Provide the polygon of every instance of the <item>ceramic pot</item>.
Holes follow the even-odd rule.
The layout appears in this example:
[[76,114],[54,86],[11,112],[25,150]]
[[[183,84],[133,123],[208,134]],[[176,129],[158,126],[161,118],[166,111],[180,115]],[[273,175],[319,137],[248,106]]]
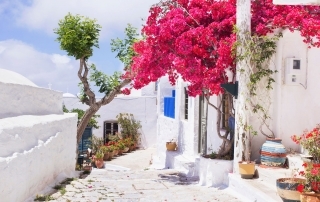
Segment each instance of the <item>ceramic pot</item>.
[[96,167],[100,169],[101,168],[103,167],[104,163],[103,158],[99,159],[95,159],[95,163]]
[[316,193],[301,193],[300,196],[300,201],[303,202],[320,202],[320,194]]
[[175,151],[177,146],[175,142],[166,142],[166,147],[168,151]]
[[104,154],[103,160],[107,161],[111,160],[111,154],[112,153],[108,152]]
[[277,191],[279,195],[284,202],[299,202],[300,200],[300,192],[297,191],[297,186],[305,182],[305,179],[299,178],[280,178],[276,180],[276,183]]
[[123,151],[124,150],[118,150],[118,155],[122,155]]
[[261,152],[261,164],[269,166],[272,166],[283,167],[286,160],[286,151],[285,147],[281,143],[282,140],[280,139],[273,139],[267,138],[266,142],[262,145]]
[[113,152],[113,156],[117,156],[118,154],[118,150],[114,150]]
[[129,151],[129,147],[124,147],[126,148],[122,151],[125,153]]
[[242,161],[238,163],[239,165],[239,172],[241,176],[241,178],[246,179],[252,179],[254,175],[255,171],[255,162],[242,162]]
[[133,145],[131,146],[130,147],[130,151],[134,151],[136,147]]

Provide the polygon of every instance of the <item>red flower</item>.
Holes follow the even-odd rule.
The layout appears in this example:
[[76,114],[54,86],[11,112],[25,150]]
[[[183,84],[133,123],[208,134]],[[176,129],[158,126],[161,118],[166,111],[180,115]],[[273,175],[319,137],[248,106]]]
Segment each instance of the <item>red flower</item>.
[[304,176],[305,174],[305,172],[304,171],[300,171],[299,174],[299,175]]
[[311,174],[316,176],[316,174],[317,176],[319,172],[317,171],[319,171],[318,168],[314,168],[311,170]]
[[302,166],[306,168],[307,167],[307,163],[303,163]]
[[302,192],[303,192],[304,188],[304,185],[303,184],[299,184],[297,187],[297,191]]

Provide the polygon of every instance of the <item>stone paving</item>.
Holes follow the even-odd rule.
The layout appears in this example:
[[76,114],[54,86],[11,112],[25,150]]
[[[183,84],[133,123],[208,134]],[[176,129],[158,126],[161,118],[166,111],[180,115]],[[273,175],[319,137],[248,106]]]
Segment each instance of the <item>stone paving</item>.
[[[182,174],[174,170],[169,169],[163,170],[158,170],[141,167],[145,166],[150,159],[144,158],[151,152],[147,150],[143,150],[141,154],[128,154],[123,159],[125,160],[111,161],[110,163],[121,166],[128,165],[131,161],[134,169],[126,170],[117,170],[95,169],[88,175],[84,175],[80,178],[67,183],[62,191],[60,190],[50,196],[56,199],[52,201],[90,202],[94,202],[98,201],[103,202],[186,202],[193,201],[204,202],[219,201],[238,202],[242,201],[235,196],[228,189],[219,190],[214,188],[199,186],[197,180],[189,179]],[[139,157],[144,157],[143,159],[139,159]],[[140,167],[136,165],[141,165]]]

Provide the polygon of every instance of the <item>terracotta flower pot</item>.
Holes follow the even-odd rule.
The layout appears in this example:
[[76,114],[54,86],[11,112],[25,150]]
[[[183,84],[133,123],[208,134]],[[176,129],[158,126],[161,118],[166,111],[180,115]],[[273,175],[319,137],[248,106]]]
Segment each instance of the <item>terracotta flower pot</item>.
[[119,150],[118,153],[118,155],[122,155],[123,151],[124,150]]
[[104,163],[103,158],[99,159],[95,159],[95,163],[96,167],[100,169],[101,168],[103,167]]
[[240,161],[238,164],[239,164],[239,172],[241,176],[241,178],[248,179],[252,179],[254,175],[255,171],[255,162],[247,162],[243,161],[245,162]]
[[136,149],[135,145],[131,145],[133,146],[130,146],[130,151],[134,151]]
[[104,154],[103,160],[107,161],[111,159],[111,154],[108,152]]
[[166,142],[166,147],[168,151],[175,151],[177,146],[176,142]]
[[320,194],[318,193],[301,193],[300,196],[300,201],[303,202],[320,202]]
[[126,148],[122,151],[125,153],[129,151],[129,147],[124,147]]
[[118,154],[118,150],[114,150],[113,152],[113,156],[117,156]]

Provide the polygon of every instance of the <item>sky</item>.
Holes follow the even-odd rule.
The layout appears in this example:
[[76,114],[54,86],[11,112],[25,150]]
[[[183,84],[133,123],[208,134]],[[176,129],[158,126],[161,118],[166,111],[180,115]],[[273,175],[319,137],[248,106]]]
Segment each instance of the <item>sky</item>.
[[160,0],[118,0],[114,1],[108,0],[0,0],[0,68],[11,70],[23,75],[40,87],[47,88],[50,83],[53,90],[75,94],[79,91],[78,85],[79,81],[77,74],[79,66],[79,62],[68,56],[65,51],[60,50],[59,44],[56,40],[57,35],[54,34],[53,29],[58,27],[58,21],[70,12],[72,14],[79,14],[96,20],[102,27],[100,34],[99,49],[95,49],[90,61],[96,64],[97,68],[110,75],[115,71],[121,71],[123,66],[119,60],[115,58],[116,54],[111,52],[110,43],[112,39],[118,38],[123,39],[125,35],[124,31],[128,23],[129,23],[140,30],[145,21],[148,16],[149,8]]

